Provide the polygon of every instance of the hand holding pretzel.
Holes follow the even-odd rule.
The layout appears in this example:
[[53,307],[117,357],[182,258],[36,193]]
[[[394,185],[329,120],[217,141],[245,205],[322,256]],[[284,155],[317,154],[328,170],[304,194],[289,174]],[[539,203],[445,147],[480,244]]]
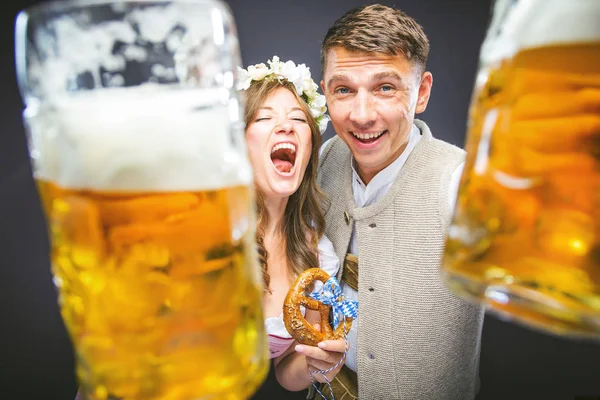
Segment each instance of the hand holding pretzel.
[[[306,289],[314,282],[318,280],[325,284],[330,278],[329,274],[318,268],[312,268],[305,271],[299,275],[291,287],[284,301],[283,310],[284,322],[287,330],[297,342],[303,344],[316,347],[319,342],[326,340],[344,339],[351,326],[353,317],[345,316],[334,331],[329,323],[329,315],[331,306],[306,295]],[[316,330],[310,323],[308,323],[302,314],[300,306],[304,306],[305,308],[318,311],[320,315],[320,331]],[[336,298],[332,301],[337,301],[340,299]]]

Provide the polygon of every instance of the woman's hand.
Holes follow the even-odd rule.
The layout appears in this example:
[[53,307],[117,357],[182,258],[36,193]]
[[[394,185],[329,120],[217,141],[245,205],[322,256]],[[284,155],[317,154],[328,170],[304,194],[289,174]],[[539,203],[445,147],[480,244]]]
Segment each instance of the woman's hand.
[[[346,341],[342,339],[336,340],[326,340],[319,343],[317,347],[298,344],[295,348],[295,351],[305,356],[308,372],[313,372],[313,378],[320,382],[325,382],[323,374],[315,373],[322,370],[328,370],[335,366],[335,368],[325,374],[328,380],[332,381],[341,369],[345,362],[344,353],[346,349]],[[319,324],[314,324],[315,329],[320,330]]]

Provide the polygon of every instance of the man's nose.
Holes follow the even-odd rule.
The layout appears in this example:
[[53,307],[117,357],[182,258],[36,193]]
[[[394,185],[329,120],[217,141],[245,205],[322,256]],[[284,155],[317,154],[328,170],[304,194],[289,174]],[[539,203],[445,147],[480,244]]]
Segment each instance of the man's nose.
[[358,126],[368,126],[372,124],[376,119],[377,115],[374,102],[369,92],[363,91],[358,91],[355,97],[350,114],[350,120]]

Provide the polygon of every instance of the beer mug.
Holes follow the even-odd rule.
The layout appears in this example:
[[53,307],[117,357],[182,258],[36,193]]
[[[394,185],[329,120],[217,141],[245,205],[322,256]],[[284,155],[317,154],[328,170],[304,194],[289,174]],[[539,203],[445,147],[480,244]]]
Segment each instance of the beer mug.
[[255,223],[252,174],[244,140],[241,99],[235,89],[240,52],[233,19],[225,5],[218,0],[142,1],[81,0],[40,4],[19,14],[16,25],[17,78],[26,107],[23,113],[35,178],[48,221],[54,282],[58,291],[61,313],[74,346],[79,382],[88,399],[137,400],[248,399],[266,377],[268,359],[261,307],[263,289],[255,249]]
[[600,0],[497,0],[494,5],[491,22],[480,53],[480,62],[470,109],[466,147],[467,155],[452,223],[449,228],[442,269],[446,284],[457,293],[484,304],[493,314],[546,332],[568,337],[600,339]]

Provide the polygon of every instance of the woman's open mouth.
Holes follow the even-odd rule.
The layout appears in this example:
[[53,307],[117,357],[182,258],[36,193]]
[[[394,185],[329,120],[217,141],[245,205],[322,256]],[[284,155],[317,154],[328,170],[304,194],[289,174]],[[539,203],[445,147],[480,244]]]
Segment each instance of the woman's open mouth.
[[292,143],[287,142],[285,143],[279,143],[274,146],[271,152],[270,156],[274,166],[279,172],[284,173],[290,173],[295,165],[296,157],[296,145]]

